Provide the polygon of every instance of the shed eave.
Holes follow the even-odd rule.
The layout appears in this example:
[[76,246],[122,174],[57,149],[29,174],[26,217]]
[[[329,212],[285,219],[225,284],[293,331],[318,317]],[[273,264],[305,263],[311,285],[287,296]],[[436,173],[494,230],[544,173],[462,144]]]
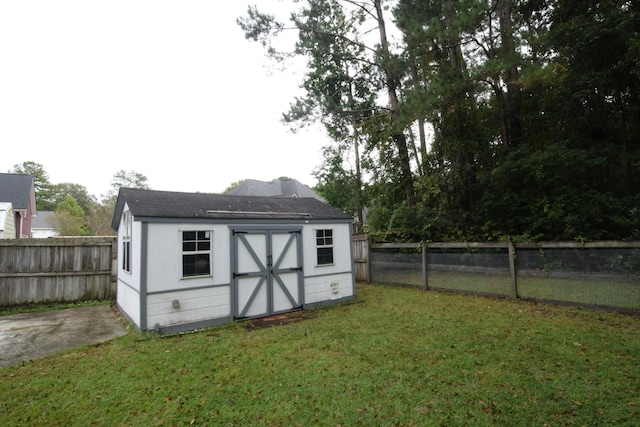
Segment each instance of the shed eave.
[[138,215],[133,215],[132,220],[136,222],[149,223],[192,223],[227,224],[298,224],[321,223],[346,223],[351,224],[354,220],[351,218],[272,218],[253,218],[209,217],[165,217]]

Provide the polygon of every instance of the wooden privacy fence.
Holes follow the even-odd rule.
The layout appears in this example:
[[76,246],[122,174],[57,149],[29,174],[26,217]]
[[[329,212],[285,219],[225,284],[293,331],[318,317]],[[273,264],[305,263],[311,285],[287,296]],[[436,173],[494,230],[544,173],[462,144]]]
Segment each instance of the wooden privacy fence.
[[86,237],[4,240],[0,240],[0,307],[41,303],[115,299],[116,293],[117,256],[116,237]]
[[369,266],[368,262],[370,242],[368,235],[354,235],[352,240],[353,242],[353,252],[355,275],[357,281],[369,281]]
[[435,242],[392,244],[372,244],[364,237],[358,236],[354,240],[354,259],[356,263],[356,279],[360,281],[417,287],[428,289],[525,299],[568,305],[574,305],[623,311],[640,312],[640,241],[556,242],[515,243],[511,242],[459,242],[455,243]]

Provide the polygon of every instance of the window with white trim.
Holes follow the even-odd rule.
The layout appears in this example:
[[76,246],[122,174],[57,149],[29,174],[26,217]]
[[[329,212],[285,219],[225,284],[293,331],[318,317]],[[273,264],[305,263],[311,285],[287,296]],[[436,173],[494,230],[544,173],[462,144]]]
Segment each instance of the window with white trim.
[[201,231],[192,230],[188,231],[182,231],[182,255],[183,277],[206,276],[211,274],[211,231]]
[[122,218],[123,227],[122,244],[122,269],[127,272],[131,272],[131,238],[132,230],[131,215],[130,211],[124,211]]
[[324,265],[333,264],[333,229],[317,229],[316,232],[317,260],[317,265]]

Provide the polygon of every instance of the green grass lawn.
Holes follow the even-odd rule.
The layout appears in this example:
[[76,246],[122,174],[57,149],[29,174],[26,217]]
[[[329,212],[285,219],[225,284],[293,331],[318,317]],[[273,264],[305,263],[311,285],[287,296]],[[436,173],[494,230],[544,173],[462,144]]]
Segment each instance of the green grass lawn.
[[245,321],[169,338],[135,332],[98,346],[85,347],[59,355],[0,370],[0,425],[141,425],[265,425],[269,426],[354,425],[483,425],[640,425],[640,318],[610,313],[376,285],[358,285],[356,303],[306,312],[303,321],[250,331]]

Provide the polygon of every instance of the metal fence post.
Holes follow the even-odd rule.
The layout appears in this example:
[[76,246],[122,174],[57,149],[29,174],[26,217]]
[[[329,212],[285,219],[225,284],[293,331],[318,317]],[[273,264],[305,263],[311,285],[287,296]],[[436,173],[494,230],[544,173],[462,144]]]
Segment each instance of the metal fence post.
[[428,252],[427,245],[426,241],[421,243],[422,257],[422,263],[423,281],[423,285],[425,290],[428,290]]
[[511,296],[514,300],[518,298],[517,276],[516,265],[516,257],[517,255],[515,249],[515,244],[509,239],[508,246],[508,251],[509,263],[511,279]]

